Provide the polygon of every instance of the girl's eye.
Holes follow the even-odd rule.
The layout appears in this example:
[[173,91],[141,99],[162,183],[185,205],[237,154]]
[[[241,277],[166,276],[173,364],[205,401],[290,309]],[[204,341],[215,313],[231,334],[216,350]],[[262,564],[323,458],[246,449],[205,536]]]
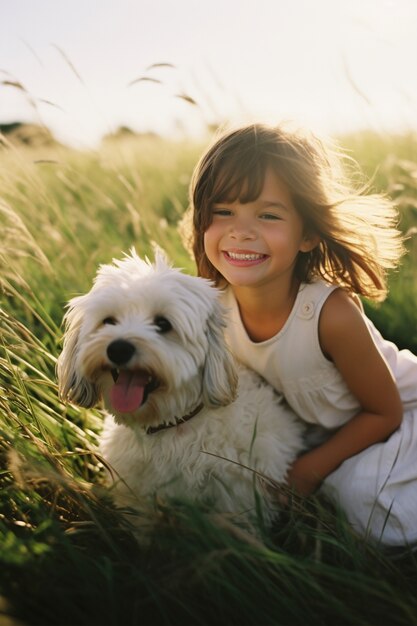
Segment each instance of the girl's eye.
[[115,325],[117,324],[117,320],[113,317],[109,316],[109,317],[104,318],[102,322],[103,325]]
[[275,214],[271,214],[267,213],[260,215],[261,219],[273,221],[276,220],[280,220],[283,219],[279,216]]
[[223,216],[227,217],[231,215],[232,214],[231,210],[227,209],[219,208],[218,209],[214,209],[212,213],[214,217],[215,215],[219,216]]

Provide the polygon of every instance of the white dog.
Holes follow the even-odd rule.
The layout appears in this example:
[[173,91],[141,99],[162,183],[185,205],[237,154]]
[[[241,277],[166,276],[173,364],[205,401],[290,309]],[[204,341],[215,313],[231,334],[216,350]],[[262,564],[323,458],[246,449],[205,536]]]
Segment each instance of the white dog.
[[[190,276],[170,267],[161,252],[157,253],[155,264],[142,260],[132,251],[130,256],[100,268],[90,293],[71,300],[66,317],[66,331],[63,351],[57,364],[61,396],[81,406],[92,407],[102,398],[109,413],[106,418],[100,447],[103,457],[113,470],[115,498],[119,506],[136,508],[149,496],[183,497],[210,504],[215,511],[236,513],[246,520],[255,518],[257,477],[262,476],[282,483],[289,466],[303,447],[301,424],[272,389],[254,373],[234,363],[225,345],[222,329],[224,325],[218,291],[207,280]],[[262,489],[263,516],[268,524],[277,512],[266,489]]]

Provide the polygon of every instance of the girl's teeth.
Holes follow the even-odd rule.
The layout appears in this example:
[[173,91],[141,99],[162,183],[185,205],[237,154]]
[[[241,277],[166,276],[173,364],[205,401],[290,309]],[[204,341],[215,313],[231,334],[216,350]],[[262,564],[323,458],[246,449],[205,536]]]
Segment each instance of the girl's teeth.
[[257,260],[263,257],[265,255],[257,254],[238,253],[232,252],[228,252],[228,254],[232,259],[239,260]]

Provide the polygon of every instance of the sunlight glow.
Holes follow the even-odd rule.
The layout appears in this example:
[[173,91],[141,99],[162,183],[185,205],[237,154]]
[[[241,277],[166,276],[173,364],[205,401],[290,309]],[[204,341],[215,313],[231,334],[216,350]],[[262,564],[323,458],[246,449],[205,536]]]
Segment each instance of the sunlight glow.
[[[414,66],[417,55],[417,4],[412,0],[341,0],[337,2],[330,0],[212,0],[203,12],[201,3],[190,0],[167,1],[134,0],[73,0],[67,3],[44,0],[33,2],[0,0],[0,123],[19,120],[45,123],[63,141],[82,146],[94,145],[101,136],[123,125],[142,132],[150,131],[173,135],[202,133],[207,123],[216,124],[227,119],[262,119],[272,122],[283,118],[293,118],[327,132],[339,132],[368,127],[383,131],[396,131],[416,127],[417,80]],[[19,82],[26,91],[10,84]]]

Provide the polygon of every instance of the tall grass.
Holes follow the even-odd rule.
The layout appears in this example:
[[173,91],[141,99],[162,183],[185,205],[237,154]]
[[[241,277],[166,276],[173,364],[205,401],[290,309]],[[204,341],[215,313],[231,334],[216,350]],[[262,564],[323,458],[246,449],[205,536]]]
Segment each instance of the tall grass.
[[366,176],[371,180],[374,190],[379,193],[385,193],[395,200],[400,214],[400,227],[407,236],[407,255],[403,260],[400,270],[391,274],[389,283],[390,289],[388,297],[382,306],[376,306],[365,302],[366,311],[387,338],[392,340],[401,348],[409,348],[417,354],[417,315],[416,311],[417,293],[417,147],[416,136],[412,133],[396,136],[388,136],[366,131],[342,137],[341,142],[359,162]]
[[[35,150],[7,146],[0,154],[0,265],[1,297],[0,320],[0,583],[0,610],[29,624],[409,624],[417,622],[417,565],[414,554],[405,550],[393,556],[355,536],[338,510],[319,498],[295,504],[262,543],[233,524],[231,520],[188,502],[149,501],[145,514],[153,529],[149,546],[139,548],[103,485],[103,466],[94,449],[101,424],[100,410],[82,410],[59,403],[54,369],[60,346],[62,310],[69,297],[87,290],[99,265],[135,245],[140,254],[150,254],[153,240],[157,241],[177,264],[192,273],[193,266],[179,239],[178,224],[186,207],[190,173],[201,149],[198,145],[146,138],[129,138],[121,142],[106,142],[97,153],[80,153],[56,146]],[[415,160],[417,141],[414,137],[383,138],[373,135],[359,135],[342,138],[369,175],[375,174],[375,185],[394,194],[400,206],[405,231],[417,225]],[[410,252],[400,273],[392,277],[392,295],[380,308],[369,309],[383,331],[399,343],[417,351],[416,251],[410,238]]]

